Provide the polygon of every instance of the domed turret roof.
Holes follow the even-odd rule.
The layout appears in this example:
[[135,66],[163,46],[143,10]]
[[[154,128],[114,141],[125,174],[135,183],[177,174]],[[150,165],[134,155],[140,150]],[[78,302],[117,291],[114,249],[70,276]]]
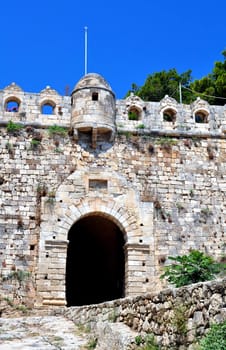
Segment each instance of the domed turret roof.
[[110,91],[112,94],[112,90],[110,86],[107,82],[101,75],[94,73],[89,73],[81,78],[77,84],[75,86],[72,93],[76,92],[78,90],[88,88],[93,88],[93,87],[102,89],[106,89]]

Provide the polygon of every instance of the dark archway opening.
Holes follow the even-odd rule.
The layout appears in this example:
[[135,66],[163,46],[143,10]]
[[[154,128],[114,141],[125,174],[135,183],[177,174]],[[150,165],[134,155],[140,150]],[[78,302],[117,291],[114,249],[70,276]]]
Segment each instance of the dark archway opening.
[[115,223],[104,217],[96,215],[91,215],[77,221],[71,228],[68,234],[69,241],[67,254],[66,275],[66,294],[67,306],[75,306],[93,304],[120,298],[124,296],[124,281],[125,269],[124,242],[123,233]]

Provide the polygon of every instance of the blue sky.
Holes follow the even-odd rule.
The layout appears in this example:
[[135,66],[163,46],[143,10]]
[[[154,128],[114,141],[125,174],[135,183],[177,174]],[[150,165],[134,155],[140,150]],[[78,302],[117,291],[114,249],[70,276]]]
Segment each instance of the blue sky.
[[100,0],[40,0],[36,1],[21,0],[1,1],[0,8],[0,22],[1,44],[0,67],[0,90],[12,82],[16,82],[25,92],[39,92],[49,84],[61,94],[65,94],[65,89],[67,85],[71,91],[76,83],[84,74],[84,27],[88,26],[88,73],[94,72],[102,75],[110,84],[117,98],[123,98],[133,82],[139,85],[143,84],[148,74],[173,68],[177,69],[179,74],[191,68],[193,78],[198,79],[211,72],[215,61],[224,59],[221,53],[226,47],[226,0],[191,0],[187,1],[171,0],[141,0],[137,1],[117,0],[108,1]]

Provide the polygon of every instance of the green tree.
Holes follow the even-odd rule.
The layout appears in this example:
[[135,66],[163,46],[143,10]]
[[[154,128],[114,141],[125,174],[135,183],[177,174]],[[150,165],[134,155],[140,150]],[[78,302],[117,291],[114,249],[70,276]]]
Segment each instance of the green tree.
[[[191,81],[191,69],[179,75],[176,69],[171,69],[168,71],[164,70],[160,72],[154,73],[148,76],[143,86],[139,87],[134,83],[132,84],[131,89],[127,94],[127,97],[131,91],[132,92],[141,98],[145,101],[160,101],[165,95],[169,95],[179,101],[179,83],[188,88]],[[192,95],[190,91],[186,90],[183,90],[183,103],[190,103],[192,99]]]
[[174,98],[179,102],[180,97],[179,94],[179,82],[182,86],[182,102],[188,104],[195,100],[199,96],[207,101],[211,104],[220,105],[226,104],[226,49],[222,53],[224,60],[215,62],[212,72],[200,79],[192,81],[191,70],[189,70],[181,74],[179,74],[175,68],[165,71],[165,70],[148,75],[146,80],[143,86],[139,86],[133,82],[130,89],[127,94],[126,97],[132,92],[140,97],[145,101],[160,101],[166,94]]
[[193,250],[187,255],[180,256],[174,257],[169,257],[170,260],[175,261],[173,264],[165,267],[165,272],[161,275],[161,279],[165,278],[171,283],[178,287],[194,283],[211,280],[215,278],[216,274],[220,273],[224,268],[225,270],[225,265],[215,262],[212,257],[208,256],[201,252],[197,250]]
[[[197,92],[196,96],[202,97],[206,100],[211,104],[222,105],[226,104],[226,49],[222,53],[224,58],[223,62],[219,61],[215,62],[214,68],[211,73],[204,77],[191,83],[190,87],[193,91]],[[211,95],[213,97],[207,97]]]

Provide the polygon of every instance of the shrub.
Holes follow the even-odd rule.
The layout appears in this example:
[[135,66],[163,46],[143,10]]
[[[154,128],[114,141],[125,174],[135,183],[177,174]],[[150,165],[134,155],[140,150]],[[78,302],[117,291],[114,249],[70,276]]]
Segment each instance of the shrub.
[[7,132],[10,133],[17,133],[21,128],[22,130],[23,126],[19,124],[15,123],[14,122],[10,120],[8,123],[6,129],[7,127]]
[[178,141],[168,137],[163,137],[161,138],[157,141],[157,145],[158,143],[159,145],[165,147],[163,146],[168,145],[172,146],[177,145],[178,142],[176,142]]
[[55,154],[56,153],[63,153],[63,150],[61,148],[57,147],[54,149]]
[[22,304],[15,306],[15,309],[20,311],[24,314],[25,314],[29,311],[28,310],[27,306],[26,306]]
[[176,263],[165,267],[165,271],[160,277],[161,279],[165,278],[171,283],[178,287],[194,283],[211,280],[215,278],[216,274],[220,273],[224,268],[225,270],[225,265],[221,264],[215,262],[212,257],[206,255],[201,252],[196,250],[192,250],[188,255],[179,256],[175,257],[169,257],[169,259],[175,261]]
[[143,345],[136,350],[159,350],[159,347],[157,343],[153,334],[147,334],[144,338],[140,336],[137,336],[135,339],[136,346],[137,345],[139,346],[141,344]]
[[52,125],[54,126],[50,126],[48,129],[48,131],[51,136],[55,136],[57,135],[63,137],[65,137],[67,133],[65,128],[61,127],[57,125]]
[[14,305],[13,300],[11,298],[5,297],[4,299],[7,303],[9,306],[13,307]]
[[18,280],[20,284],[23,281],[27,279],[31,276],[31,273],[29,271],[17,270],[18,271],[14,271],[9,274],[6,278],[6,279],[13,280],[11,279]]
[[35,140],[41,142],[43,137],[41,133],[39,132],[34,132],[33,135],[33,140]]
[[41,142],[35,139],[32,139],[30,143],[31,149],[33,149],[33,150],[38,148]]
[[117,312],[114,308],[113,310],[108,316],[108,321],[113,323],[117,321],[117,316],[118,318]]
[[145,348],[143,349],[148,350],[158,350],[159,348],[159,347],[157,343],[153,334],[148,334],[145,338]]
[[139,129],[144,129],[145,127],[145,125],[143,124],[139,124],[139,126],[138,124],[136,128]]
[[164,137],[160,138],[157,142],[157,144],[159,144],[161,148],[167,152],[171,152],[172,148],[172,146],[173,146],[177,145],[177,141],[173,139],[167,137]]
[[40,198],[46,196],[48,191],[47,186],[44,184],[38,184],[37,188],[37,192],[38,198]]
[[88,343],[86,347],[88,349],[95,349],[97,345],[98,339],[96,338],[91,338]]
[[200,342],[200,350],[225,350],[226,348],[226,321],[222,322],[224,323],[216,324],[212,325],[210,329],[203,339]]
[[140,335],[139,335],[135,337],[135,344],[137,345],[141,345],[143,342],[143,337]]
[[172,325],[178,333],[182,335],[187,333],[187,329],[188,311],[186,306],[182,305],[177,305],[173,310],[174,316],[172,320]]

